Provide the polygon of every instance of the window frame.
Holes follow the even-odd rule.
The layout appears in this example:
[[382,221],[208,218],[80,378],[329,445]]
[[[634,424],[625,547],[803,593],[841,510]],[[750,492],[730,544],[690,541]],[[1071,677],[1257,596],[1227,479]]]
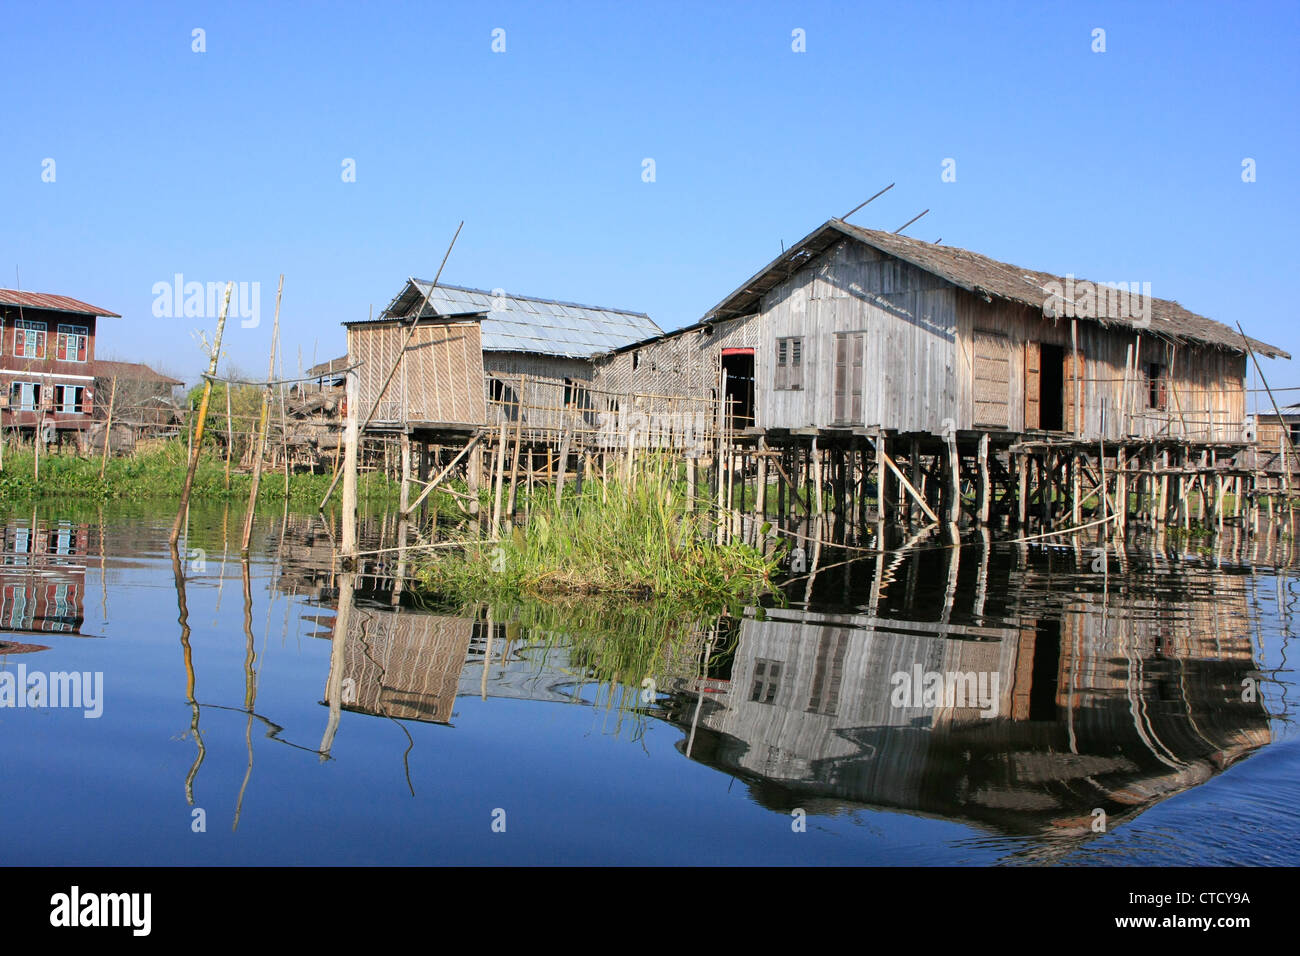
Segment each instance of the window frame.
[[1147,410],[1168,411],[1169,387],[1168,366],[1158,362],[1147,362],[1146,367],[1147,399]]
[[803,359],[805,352],[803,336],[783,336],[775,338],[776,350],[774,365],[774,390],[803,391]]
[[[41,397],[40,392],[40,383],[17,380],[12,380],[9,393],[10,399],[9,411],[14,412],[36,412],[40,410]],[[22,398],[24,389],[31,389],[32,405],[25,404]]]
[[[55,357],[57,361],[81,364],[87,363],[89,359],[89,326],[66,323],[59,323],[57,327]],[[66,344],[69,340],[74,341],[79,340],[79,347],[74,350],[73,357],[66,357],[67,350]]]
[[[85,385],[80,385],[59,383],[54,386],[54,393],[53,408],[56,413],[66,415],[85,414],[83,407],[85,398]],[[68,390],[72,391],[73,400],[70,410],[67,398]]]
[[[48,324],[42,320],[18,319],[14,321],[13,357],[35,360],[44,360],[47,356],[47,346]],[[23,348],[19,348],[19,332],[35,334],[35,354],[28,354],[27,347],[27,335],[23,334]]]

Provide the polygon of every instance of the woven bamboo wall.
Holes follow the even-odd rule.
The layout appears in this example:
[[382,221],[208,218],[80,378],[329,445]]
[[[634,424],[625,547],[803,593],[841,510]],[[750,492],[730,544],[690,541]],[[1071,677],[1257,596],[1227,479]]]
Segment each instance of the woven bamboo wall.
[[378,400],[378,408],[374,417],[376,423],[438,423],[478,425],[487,421],[483,389],[483,363],[478,322],[425,322],[415,331],[396,375],[380,399],[384,379],[398,359],[409,329],[394,322],[359,323],[348,327],[349,361],[358,367],[360,414],[365,421]]

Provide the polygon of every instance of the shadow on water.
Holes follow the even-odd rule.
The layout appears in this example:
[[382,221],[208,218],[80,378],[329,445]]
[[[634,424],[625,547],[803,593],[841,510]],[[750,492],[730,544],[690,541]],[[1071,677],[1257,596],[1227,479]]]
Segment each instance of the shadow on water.
[[[372,515],[362,520],[361,547],[379,554],[355,574],[336,573],[336,535],[329,519],[286,512],[264,516],[261,558],[240,560],[228,541],[240,518],[218,508],[202,514],[181,549],[167,556],[175,595],[188,724],[180,736],[195,747],[183,779],[184,799],[194,808],[212,732],[200,726],[214,710],[240,715],[244,759],[231,826],[238,829],[249,790],[256,790],[254,724],[276,743],[329,760],[355,720],[384,719],[401,731],[393,753],[410,798],[420,794],[411,764],[430,740],[417,724],[459,733],[458,709],[464,701],[552,706],[580,707],[602,715],[601,734],[645,748],[655,727],[672,730],[677,757],[741,783],[751,802],[776,813],[829,820],[866,812],[902,813],[962,825],[973,840],[992,839],[1004,861],[1057,861],[1135,819],[1161,801],[1204,784],[1291,731],[1286,656],[1292,610],[1290,541],[1266,536],[1203,541],[1132,539],[1119,549],[1086,542],[1011,544],[978,533],[957,549],[927,538],[885,555],[823,549],[818,573],[792,573],[784,594],[762,606],[702,617],[679,607],[623,602],[464,607],[439,605],[394,574],[410,555],[387,551],[398,525],[391,515]],[[52,634],[81,634],[88,567],[158,558],[163,535],[142,518],[96,513],[67,520],[9,514],[4,532],[1,666],[10,670],[15,655],[37,658]],[[294,743],[277,721],[257,710],[262,677],[255,604],[266,601],[263,643],[276,628],[270,617],[277,598],[286,598],[281,640],[289,633],[291,608],[308,641],[328,642],[328,669],[316,675],[319,746]],[[239,566],[243,701],[206,698],[194,658],[189,594],[199,566],[214,567],[217,617],[228,564]],[[547,747],[533,719],[519,725],[519,747]],[[101,587],[106,620],[111,589]]]

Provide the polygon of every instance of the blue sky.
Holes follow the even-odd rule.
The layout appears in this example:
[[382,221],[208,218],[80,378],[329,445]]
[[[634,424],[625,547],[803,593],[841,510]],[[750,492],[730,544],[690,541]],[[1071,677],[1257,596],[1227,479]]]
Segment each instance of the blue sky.
[[[123,314],[104,323],[99,355],[148,361],[194,382],[204,360],[192,332],[213,320],[154,316],[156,282],[260,282],[260,325],[229,327],[225,350],[236,367],[264,375],[277,274],[285,273],[283,328],[287,371],[345,351],[340,323],[383,308],[410,274],[431,277],[459,220],[466,224],[442,278],[448,283],[648,312],[665,329],[691,323],[789,244],[893,181],[898,185],[851,221],[893,230],[926,207],[932,211],[907,231],[1029,267],[1106,281],[1150,281],[1152,291],[1300,355],[1293,296],[1300,167],[1300,3],[730,4],[378,4],[10,5],[5,17],[0,285],[73,295]],[[1300,385],[1300,364],[1265,363],[1272,385]],[[1256,182],[1242,182],[1243,159],[1255,160]],[[793,30],[805,31],[807,52],[792,51]],[[492,52],[493,29],[505,30],[505,52]],[[941,181],[944,159],[955,160],[956,181]],[[1093,52],[1095,28],[1105,29],[1105,52]],[[655,181],[642,181],[644,159],[655,160]],[[206,52],[193,52],[194,29],[203,29]],[[355,160],[355,182],[343,182],[343,163]],[[45,159],[54,159],[54,182],[42,182]]]

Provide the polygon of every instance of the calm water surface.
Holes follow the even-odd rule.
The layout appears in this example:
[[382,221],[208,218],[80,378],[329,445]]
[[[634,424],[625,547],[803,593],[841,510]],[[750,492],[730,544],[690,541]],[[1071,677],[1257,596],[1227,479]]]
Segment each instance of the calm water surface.
[[[312,514],[260,514],[249,561],[238,559],[239,511],[195,506],[178,576],[166,544],[169,508],[115,505],[102,510],[44,505],[4,512],[0,680],[72,671],[102,675],[102,716],[75,707],[0,707],[0,752],[7,831],[3,861],[13,864],[295,864],[574,863],[649,864],[1294,864],[1300,861],[1300,749],[1291,720],[1300,692],[1288,658],[1300,605],[1290,540],[1157,543],[1139,539],[1105,557],[1089,546],[1016,545],[975,536],[958,551],[923,540],[911,551],[838,564],[851,555],[820,553],[816,578],[794,574],[783,601],[701,621],[654,609],[446,608],[394,591],[390,577],[345,578],[331,573],[332,531]],[[394,521],[378,514],[365,520],[362,546],[381,547]],[[935,680],[950,682],[959,696],[926,698]]]

